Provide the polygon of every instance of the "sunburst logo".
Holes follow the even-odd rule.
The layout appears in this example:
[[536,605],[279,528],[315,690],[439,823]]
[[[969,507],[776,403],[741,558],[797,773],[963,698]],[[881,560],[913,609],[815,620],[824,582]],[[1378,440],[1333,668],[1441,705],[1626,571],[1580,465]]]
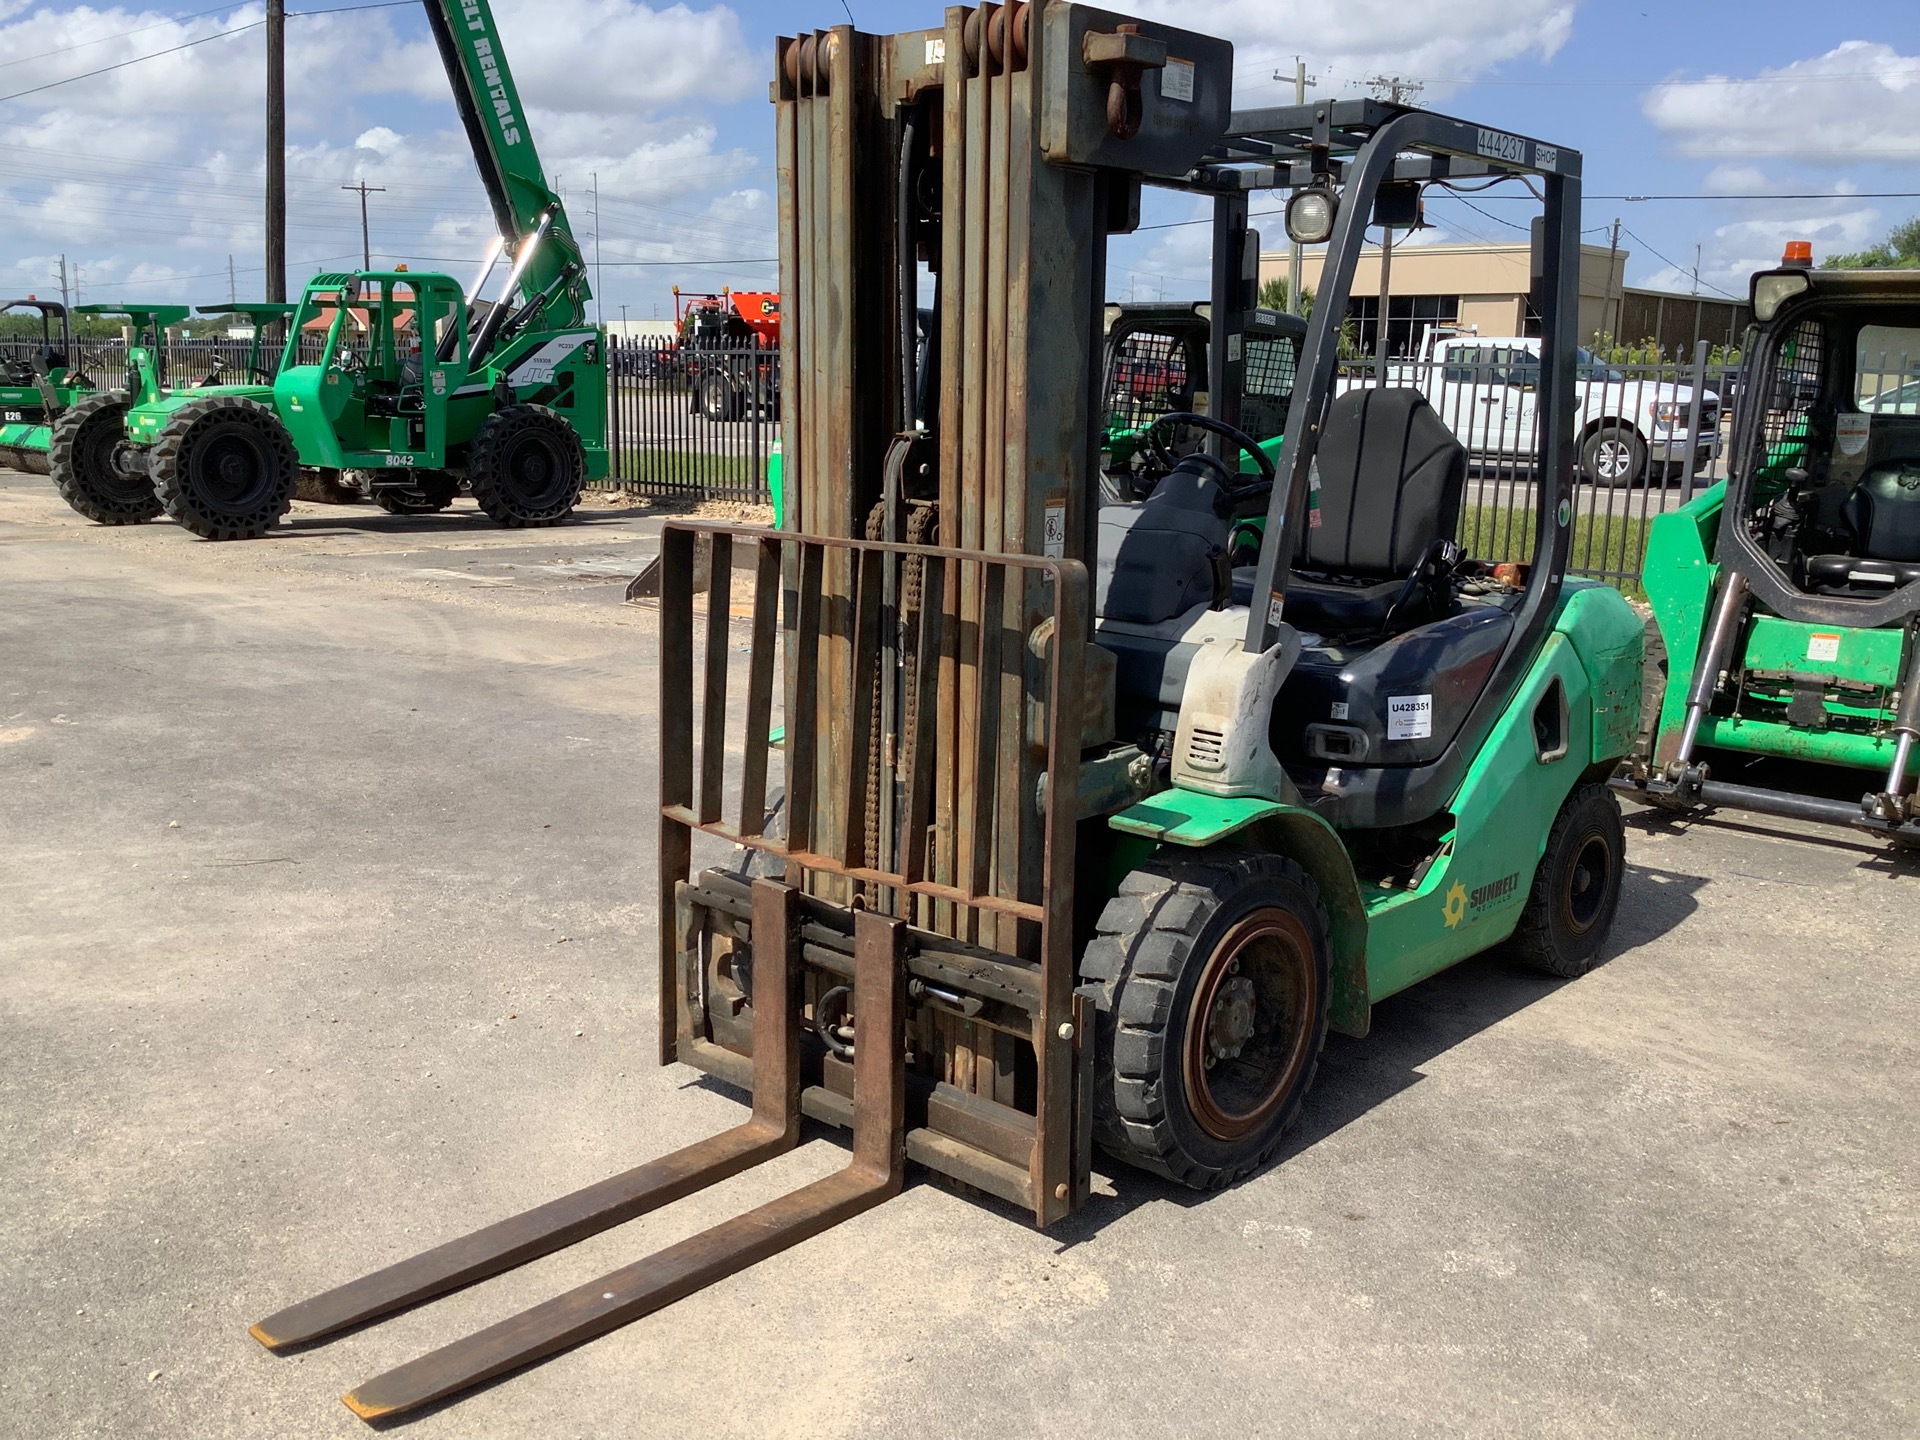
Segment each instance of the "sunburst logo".
[[1463,883],[1455,882],[1448,892],[1443,909],[1443,918],[1448,929],[1456,928],[1465,917],[1468,901],[1468,893]]

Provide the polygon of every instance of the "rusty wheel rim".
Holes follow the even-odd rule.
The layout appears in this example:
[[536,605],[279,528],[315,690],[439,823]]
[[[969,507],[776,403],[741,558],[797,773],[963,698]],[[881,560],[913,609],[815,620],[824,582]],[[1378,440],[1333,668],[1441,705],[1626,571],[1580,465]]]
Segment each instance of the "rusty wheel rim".
[[1583,936],[1593,929],[1605,907],[1609,877],[1614,863],[1613,848],[1606,834],[1596,831],[1584,837],[1567,868],[1560,890],[1560,902],[1563,921],[1574,935]]
[[1298,918],[1282,908],[1262,908],[1237,921],[1215,947],[1196,986],[1185,1029],[1183,1072],[1193,1114],[1207,1135],[1222,1142],[1238,1141],[1265,1128],[1283,1108],[1308,1062],[1311,1018],[1318,1010],[1318,976],[1311,936]]

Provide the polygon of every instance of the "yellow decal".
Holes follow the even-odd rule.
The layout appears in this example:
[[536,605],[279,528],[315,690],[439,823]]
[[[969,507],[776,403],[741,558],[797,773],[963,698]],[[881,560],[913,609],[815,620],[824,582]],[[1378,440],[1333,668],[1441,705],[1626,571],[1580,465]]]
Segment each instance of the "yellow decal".
[[1443,919],[1448,929],[1456,928],[1465,917],[1467,907],[1468,893],[1464,885],[1456,881],[1449,890],[1443,909]]

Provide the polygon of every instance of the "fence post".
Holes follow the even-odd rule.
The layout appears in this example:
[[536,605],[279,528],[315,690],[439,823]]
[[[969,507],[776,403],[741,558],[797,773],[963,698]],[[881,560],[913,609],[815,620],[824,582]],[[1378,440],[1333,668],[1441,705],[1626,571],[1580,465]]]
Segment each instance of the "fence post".
[[1705,387],[1707,362],[1711,343],[1700,339],[1695,345],[1687,426],[1687,447],[1683,465],[1684,481],[1683,502],[1690,502],[1696,491],[1695,459],[1699,446],[1702,403],[1701,398]]

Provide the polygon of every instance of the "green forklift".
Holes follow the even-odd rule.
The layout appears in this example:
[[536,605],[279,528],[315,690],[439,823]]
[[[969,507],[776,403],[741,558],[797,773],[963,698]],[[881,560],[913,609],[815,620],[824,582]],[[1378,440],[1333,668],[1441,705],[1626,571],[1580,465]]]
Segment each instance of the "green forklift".
[[[160,510],[197,535],[211,539],[258,538],[272,529],[292,504],[302,468],[360,476],[373,498],[394,513],[430,513],[446,508],[464,487],[495,522],[509,526],[553,526],[571,514],[586,481],[606,476],[606,355],[599,331],[587,320],[586,268],[560,196],[546,182],[486,0],[426,0],[425,7],[500,233],[471,289],[446,274],[395,270],[328,273],[308,281],[293,316],[279,363],[268,383],[158,393],[136,400],[124,412],[124,450],[79,453],[103,488],[113,482],[110,461],[145,479]],[[491,302],[481,294],[503,256],[511,262]]]
[[[751,1093],[741,1125],[281,1311],[252,1327],[269,1349],[298,1348],[518,1266],[792,1150],[807,1116],[853,1132],[845,1168],[358,1386],[345,1402],[369,1421],[399,1416],[603,1334],[888,1200],[912,1163],[1055,1224],[1088,1202],[1096,1152],[1200,1190],[1231,1184],[1274,1159],[1312,1081],[1328,1031],[1364,1037],[1379,1001],[1492,946],[1557,976],[1576,977],[1604,955],[1625,869],[1621,812],[1605,781],[1634,744],[1643,629],[1616,590],[1569,579],[1581,156],[1571,148],[1417,109],[1364,99],[1233,112],[1233,46],[1202,34],[1071,3],[950,8],[940,28],[885,36],[842,26],[778,41],[773,92],[779,151],[785,494],[780,529],[671,521],[662,539],[658,915],[661,1055]],[[1422,185],[1506,183],[1539,192],[1540,429],[1527,465],[1530,560],[1500,572],[1460,552],[1466,451],[1419,392],[1391,387],[1336,393],[1339,330],[1368,225]],[[1165,459],[1143,500],[1106,496],[1103,342],[1108,237],[1137,227],[1145,184],[1209,197],[1214,210],[1208,411],[1170,412],[1203,443]],[[1275,461],[1246,426],[1243,317],[1251,310],[1249,194],[1282,188],[1294,237],[1329,249]],[[1265,504],[1257,559],[1235,568],[1230,546],[1247,490]],[[913,304],[929,275],[935,302],[922,375]]]
[[1745,811],[1861,831],[1903,848],[1920,847],[1920,815],[1913,792],[1916,740],[1920,740],[1920,270],[1812,268],[1810,245],[1796,242],[1779,268],[1755,273],[1749,286],[1755,325],[1740,378],[1729,477],[1651,526],[1644,581],[1667,654],[1667,675],[1644,745],[1618,783],[1625,793],[1677,812]]
[[16,351],[0,357],[0,463],[32,474],[49,474],[50,425],[58,416],[95,388],[92,379],[76,361],[67,306],[31,297],[0,303],[0,314],[21,310],[36,311],[39,321],[39,343],[25,356]]

